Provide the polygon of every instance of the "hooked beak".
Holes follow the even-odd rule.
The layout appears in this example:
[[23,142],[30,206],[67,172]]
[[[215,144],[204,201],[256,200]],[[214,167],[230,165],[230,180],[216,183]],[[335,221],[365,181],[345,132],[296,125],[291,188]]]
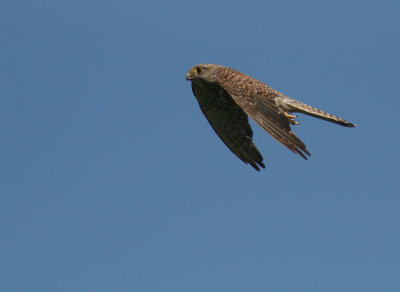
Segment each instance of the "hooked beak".
[[194,78],[194,76],[189,72],[188,74],[187,72],[186,79],[187,80],[193,80]]

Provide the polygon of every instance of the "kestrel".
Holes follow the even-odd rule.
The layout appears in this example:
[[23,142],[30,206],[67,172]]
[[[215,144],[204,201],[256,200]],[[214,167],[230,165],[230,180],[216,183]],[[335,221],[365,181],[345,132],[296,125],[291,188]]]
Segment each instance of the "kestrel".
[[295,120],[296,116],[291,113],[296,112],[302,113],[347,127],[355,127],[355,124],[291,98],[281,93],[258,80],[234,69],[219,65],[209,64],[200,64],[191,68],[185,78],[191,81],[193,92],[203,113],[217,134],[230,150],[244,162],[259,171],[260,167],[265,168],[262,156],[253,142],[253,132],[248,120],[248,115],[275,139],[295,153],[299,154],[305,159],[311,155],[306,146],[295,134],[291,129],[291,125],[300,124]]

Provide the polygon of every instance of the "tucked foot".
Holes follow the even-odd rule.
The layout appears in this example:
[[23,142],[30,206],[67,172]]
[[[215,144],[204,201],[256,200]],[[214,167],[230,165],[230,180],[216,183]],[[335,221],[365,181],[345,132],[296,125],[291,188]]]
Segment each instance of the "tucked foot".
[[300,123],[294,119],[298,116],[294,115],[289,114],[291,113],[285,112],[286,117],[289,119],[291,124],[293,125],[297,125]]

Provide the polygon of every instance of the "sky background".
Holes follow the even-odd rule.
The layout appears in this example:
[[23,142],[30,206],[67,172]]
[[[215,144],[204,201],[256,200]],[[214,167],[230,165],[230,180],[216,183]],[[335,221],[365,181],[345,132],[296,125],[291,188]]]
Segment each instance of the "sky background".
[[[400,291],[400,232],[399,131],[400,1],[311,0],[307,1],[272,0],[268,1],[42,1],[5,1],[0,4],[0,292],[149,291],[194,292],[203,291]],[[215,63],[232,67],[259,79],[288,95],[356,123],[358,128],[347,128],[302,115],[294,129],[313,155],[307,162],[283,147],[253,123],[256,144],[263,155],[267,168],[259,173],[235,157],[214,133],[199,108],[184,74],[197,63]]]

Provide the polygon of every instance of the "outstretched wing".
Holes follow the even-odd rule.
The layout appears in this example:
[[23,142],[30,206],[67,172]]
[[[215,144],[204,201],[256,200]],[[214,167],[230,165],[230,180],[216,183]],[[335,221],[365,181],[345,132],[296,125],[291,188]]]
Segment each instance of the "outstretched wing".
[[279,104],[279,93],[265,84],[253,78],[238,71],[234,70],[234,74],[224,75],[229,77],[220,79],[219,83],[240,107],[250,116],[266,131],[274,138],[289,149],[307,159],[306,155],[311,155],[306,148],[306,146],[295,134],[291,129],[290,120],[286,117],[285,112]]
[[232,152],[240,158],[244,162],[249,164],[257,170],[260,170],[259,166],[265,168],[262,156],[256,147],[253,141],[253,132],[248,121],[248,117],[244,111],[239,107],[226,91],[216,84],[198,81],[192,83],[192,89],[203,113],[216,133]]

